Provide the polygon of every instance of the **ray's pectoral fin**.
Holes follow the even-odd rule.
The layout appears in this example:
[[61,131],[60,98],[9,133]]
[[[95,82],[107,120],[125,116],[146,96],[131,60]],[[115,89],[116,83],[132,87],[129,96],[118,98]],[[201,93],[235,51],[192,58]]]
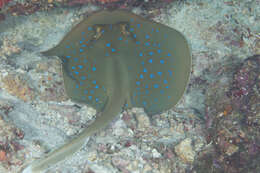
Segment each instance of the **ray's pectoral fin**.
[[64,55],[63,54],[61,48],[60,49],[59,45],[55,46],[55,47],[50,49],[46,51],[41,52],[42,55],[47,56],[56,56],[60,57]]

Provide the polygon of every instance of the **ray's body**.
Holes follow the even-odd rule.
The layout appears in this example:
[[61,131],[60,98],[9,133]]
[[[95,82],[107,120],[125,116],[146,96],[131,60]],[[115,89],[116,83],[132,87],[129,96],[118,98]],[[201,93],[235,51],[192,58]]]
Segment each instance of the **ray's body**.
[[51,166],[76,152],[84,143],[86,138],[103,128],[119,114],[124,106],[129,108],[134,107],[142,107],[148,115],[159,113],[172,107],[177,104],[184,92],[190,75],[191,59],[189,48],[187,42],[181,33],[175,30],[159,23],[152,22],[126,11],[117,10],[115,11],[101,11],[91,16],[73,28],[57,46],[43,53],[45,56],[57,56],[61,59],[62,63],[63,76],[67,95],[74,101],[87,104],[95,108],[99,113],[95,121],[88,127],[77,137],[60,148],[50,153],[42,159],[36,161],[24,170],[24,173],[33,172],[42,172]]

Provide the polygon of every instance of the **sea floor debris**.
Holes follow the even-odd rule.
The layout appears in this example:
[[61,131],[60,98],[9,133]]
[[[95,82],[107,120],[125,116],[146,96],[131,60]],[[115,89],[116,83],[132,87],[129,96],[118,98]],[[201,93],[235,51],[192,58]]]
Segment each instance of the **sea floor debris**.
[[[142,109],[135,108],[124,112],[105,130],[92,137],[86,145],[75,156],[52,168],[49,172],[102,172],[106,173],[115,172],[195,172],[202,172],[208,170],[215,172],[242,173],[247,172],[252,173],[259,172],[259,135],[259,74],[260,26],[257,16],[260,12],[258,1],[226,1],[222,0],[211,2],[204,0],[200,1],[173,1],[167,10],[152,8],[134,8],[135,12],[179,30],[188,38],[192,49],[193,65],[191,81],[183,99],[178,106],[151,118],[146,115]],[[5,15],[5,20],[0,20],[0,131],[2,135],[0,141],[0,172],[13,173],[18,173],[36,158],[41,157],[52,148],[59,146],[69,139],[69,136],[76,135],[95,119],[95,110],[85,105],[72,103],[65,94],[61,78],[60,64],[53,57],[47,60],[37,53],[55,46],[63,36],[87,14],[98,8],[88,5],[81,7],[62,7],[52,8],[48,7],[51,3],[55,4],[55,0],[44,3],[49,9],[47,13],[38,9],[39,5],[26,12],[27,16],[16,16],[6,11],[19,1],[12,0],[2,9],[0,13]],[[21,76],[14,84],[5,87],[4,79],[11,76]],[[26,92],[18,87],[31,89]],[[98,7],[102,8],[108,4],[102,4]]]

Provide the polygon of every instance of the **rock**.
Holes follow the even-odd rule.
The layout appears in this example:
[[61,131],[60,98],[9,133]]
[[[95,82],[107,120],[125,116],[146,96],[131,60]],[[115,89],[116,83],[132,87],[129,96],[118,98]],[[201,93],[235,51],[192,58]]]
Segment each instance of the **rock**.
[[138,169],[139,161],[135,160],[134,160],[127,165],[129,166],[125,166],[127,167],[125,168],[131,172],[136,172],[140,169]]
[[149,127],[150,127],[150,120],[148,116],[146,115],[142,109],[134,109],[133,111],[136,115],[137,122],[138,124],[137,128],[141,129],[145,129]]
[[22,75],[18,74],[8,74],[3,78],[1,82],[3,83],[3,87],[6,89],[9,94],[13,95],[26,102],[26,101],[30,101],[34,99],[35,95],[34,90],[29,86],[28,81],[23,78]]
[[238,151],[239,147],[233,144],[230,144],[227,149],[225,153],[229,156],[233,155],[234,153]]
[[120,157],[116,156],[114,156],[111,160],[114,167],[115,167],[121,171],[124,172],[128,172],[126,173],[130,172],[125,168],[129,165],[129,161]]
[[11,40],[7,38],[3,38],[2,42],[2,46],[0,48],[0,57],[4,58],[5,60],[7,55],[8,56],[9,56],[16,53],[19,53],[21,50],[17,45],[15,40]]
[[[59,60],[55,59],[50,59],[52,60],[47,60],[38,62],[36,65],[36,73],[40,73],[40,77],[36,76],[33,78],[38,81],[38,87],[40,98],[41,100],[46,102],[51,101],[56,101],[58,102],[67,100],[68,98],[65,91],[65,88],[62,76],[61,69],[61,65]],[[48,75],[46,75],[46,72],[48,72]]]
[[12,124],[3,120],[1,114],[0,116],[0,172],[20,172],[16,170],[15,171],[17,165],[22,164],[25,158],[24,157],[24,146],[20,145],[18,141],[19,139],[23,139],[24,134],[21,130],[17,128]]
[[187,138],[182,141],[176,146],[175,147],[175,151],[177,154],[181,159],[184,163],[192,163],[194,161],[195,153],[193,150],[191,143],[193,141],[189,138]]
[[144,167],[142,173],[145,173],[152,172],[153,169],[152,168],[149,164],[148,164],[144,165]]

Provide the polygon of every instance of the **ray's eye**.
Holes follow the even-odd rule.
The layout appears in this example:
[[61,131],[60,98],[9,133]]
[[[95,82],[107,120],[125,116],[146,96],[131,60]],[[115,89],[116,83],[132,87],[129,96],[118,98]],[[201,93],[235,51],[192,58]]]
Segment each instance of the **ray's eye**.
[[[105,30],[105,26],[100,24],[97,24],[93,26],[94,27],[89,26],[88,29],[88,31],[92,31],[92,29],[93,28],[94,28],[95,34],[93,37],[95,40],[99,39],[102,35],[103,33],[104,35]],[[91,29],[89,29],[90,27]]]
[[122,22],[118,23],[118,24],[120,28],[121,34],[125,36],[129,36],[130,35],[129,28],[129,23],[127,22]]

